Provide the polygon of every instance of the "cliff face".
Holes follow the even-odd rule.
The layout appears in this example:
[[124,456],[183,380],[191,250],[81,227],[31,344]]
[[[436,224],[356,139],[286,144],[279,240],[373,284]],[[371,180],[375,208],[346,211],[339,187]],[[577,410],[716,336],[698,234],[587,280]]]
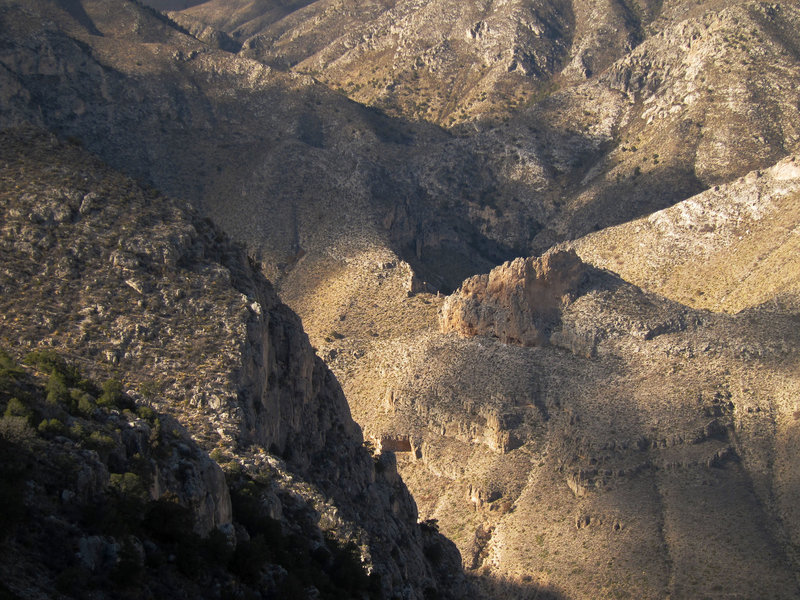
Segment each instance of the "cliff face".
[[488,274],[476,276],[466,280],[455,294],[448,297],[443,305],[441,323],[443,332],[454,331],[466,336],[479,335],[492,335],[507,343],[515,343],[528,346],[541,345],[548,342],[552,329],[560,323],[560,310],[572,301],[581,285],[588,276],[588,271],[574,252],[553,252],[538,258],[517,259],[494,269]]
[[[377,464],[365,448],[337,382],[312,350],[296,316],[278,300],[270,285],[249,265],[243,253],[189,209],[108,169],[81,149],[59,143],[46,135],[29,129],[3,132],[2,244],[4,256],[1,343],[18,355],[43,346],[56,350],[94,376],[119,375],[129,396],[175,419],[207,451],[228,466],[232,492],[239,493],[240,478],[262,480],[256,502],[264,516],[281,521],[284,532],[304,533],[305,545],[324,544],[324,534],[358,547],[360,558],[377,577],[376,593],[422,597],[423,590],[437,588],[437,577],[423,554],[423,545],[440,547],[438,557],[453,568],[442,574],[458,590],[458,562],[446,544],[417,527],[415,506],[390,461]],[[197,447],[183,453],[179,476],[163,466],[156,469],[151,489],[155,500],[177,490],[179,504],[192,510],[200,534],[231,524],[230,497],[219,468]],[[194,492],[181,492],[180,481],[193,481]],[[272,586],[282,586],[280,572],[271,573]],[[45,578],[40,585],[46,590],[53,580]]]

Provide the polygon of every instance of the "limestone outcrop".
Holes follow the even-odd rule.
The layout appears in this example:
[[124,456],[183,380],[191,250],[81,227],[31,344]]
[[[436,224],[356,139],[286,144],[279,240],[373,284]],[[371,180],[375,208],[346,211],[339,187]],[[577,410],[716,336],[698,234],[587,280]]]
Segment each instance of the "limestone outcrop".
[[466,280],[459,289],[445,301],[442,307],[441,326],[443,332],[454,331],[464,336],[491,335],[507,343],[515,343],[527,346],[548,344],[553,329],[560,324],[562,309],[574,300],[581,286],[588,277],[588,269],[580,260],[575,252],[557,251],[545,254],[541,257],[519,258],[495,268],[488,274],[475,276]]

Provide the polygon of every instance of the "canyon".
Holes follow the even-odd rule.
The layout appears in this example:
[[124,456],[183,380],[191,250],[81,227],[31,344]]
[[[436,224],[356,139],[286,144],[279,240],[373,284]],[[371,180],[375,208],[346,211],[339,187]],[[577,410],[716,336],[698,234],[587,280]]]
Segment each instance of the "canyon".
[[[796,2],[556,0],[490,2],[195,0],[3,0],[0,4],[0,103],[3,257],[0,344],[15,362],[44,347],[99,380],[117,376],[132,406],[146,406],[174,426],[216,506],[234,505],[211,518],[180,484],[179,467],[164,458],[148,490],[150,503],[169,498],[193,513],[197,534],[228,530],[232,547],[247,547],[241,490],[255,490],[259,513],[302,542],[319,573],[312,585],[274,554],[249,580],[229,564],[214,588],[173,569],[174,589],[192,585],[198,597],[222,597],[221,587],[271,598],[292,588],[293,597],[343,597],[793,598],[800,594],[797,515],[798,375],[798,145],[799,7]],[[61,571],[44,567],[19,530],[4,542],[5,587],[19,598],[71,596]],[[368,580],[322,582],[344,547],[349,547]],[[102,475],[90,494],[104,496],[123,466],[90,467]],[[95,453],[83,440],[46,434],[40,442]],[[116,593],[98,578],[98,598]],[[85,417],[57,413],[67,427]],[[24,366],[26,377],[48,377],[36,367]],[[128,414],[126,427],[152,427]],[[67,546],[92,537],[74,530]]]

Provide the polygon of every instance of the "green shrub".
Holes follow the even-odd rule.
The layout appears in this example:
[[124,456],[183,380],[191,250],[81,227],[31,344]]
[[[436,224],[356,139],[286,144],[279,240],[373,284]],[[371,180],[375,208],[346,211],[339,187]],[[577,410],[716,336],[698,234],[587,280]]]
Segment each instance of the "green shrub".
[[137,406],[136,412],[139,417],[152,423],[156,419],[156,415],[155,411],[151,408],[147,406]]
[[52,371],[66,372],[67,368],[66,361],[54,351],[50,350],[37,350],[31,352],[24,357],[23,363],[34,367],[43,372],[48,373]]
[[148,496],[147,491],[143,482],[138,474],[131,472],[124,473],[111,473],[109,483],[119,494],[136,497],[144,499]]
[[63,358],[54,351],[50,350],[38,350],[30,353],[23,359],[23,363],[29,365],[33,366],[40,371],[49,374],[56,373],[60,375],[64,383],[68,388],[75,387],[82,389],[90,393],[94,391],[94,386],[90,381],[83,379],[79,369],[73,365],[68,364]]
[[22,417],[30,421],[33,416],[33,411],[21,401],[15,397],[10,399],[5,411],[4,416],[9,417]]
[[0,438],[27,449],[30,448],[33,441],[36,437],[35,431],[31,426],[26,417],[16,416],[4,416],[0,421]]
[[47,396],[47,402],[52,405],[65,404],[69,405],[70,395],[65,374],[55,370],[51,370],[46,386]]
[[87,447],[94,450],[102,454],[108,452],[114,448],[117,445],[112,437],[99,431],[92,431],[90,435],[86,438],[84,442]]
[[109,379],[102,385],[102,393],[98,399],[97,404],[102,407],[109,408],[124,408],[124,399],[122,391],[122,383],[116,379]]
[[16,386],[17,382],[25,373],[23,369],[19,367],[10,355],[0,348],[0,391],[11,393]]
[[69,434],[72,439],[76,441],[83,441],[87,438],[88,434],[85,427],[79,422],[73,422],[69,430]]
[[71,398],[75,403],[73,412],[75,412],[88,418],[92,416],[97,409],[97,405],[92,397],[85,392],[75,389],[71,389]]
[[43,419],[39,424],[37,429],[39,433],[48,438],[60,435],[67,435],[67,428],[61,421],[55,418]]
[[139,386],[139,392],[147,401],[151,402],[159,397],[160,393],[161,385],[154,382],[149,381],[144,383]]

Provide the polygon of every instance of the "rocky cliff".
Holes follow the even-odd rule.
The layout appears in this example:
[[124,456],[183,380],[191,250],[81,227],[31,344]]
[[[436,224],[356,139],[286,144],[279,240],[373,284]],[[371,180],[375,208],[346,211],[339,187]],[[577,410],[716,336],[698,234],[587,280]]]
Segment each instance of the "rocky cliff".
[[[454,568],[439,572],[458,591],[458,560],[446,543],[418,527],[415,506],[389,460],[375,461],[367,451],[336,380],[312,350],[296,316],[278,300],[269,283],[249,265],[243,253],[189,209],[108,169],[80,148],[60,143],[46,134],[28,129],[3,132],[2,165],[3,254],[1,343],[18,355],[43,347],[54,349],[94,377],[118,376],[128,396],[183,425],[184,448],[176,465],[155,466],[150,491],[155,500],[176,492],[178,505],[190,509],[203,535],[215,528],[248,525],[254,537],[252,517],[236,515],[232,524],[230,493],[241,498],[243,481],[255,481],[254,508],[268,522],[276,519],[284,535],[302,535],[303,548],[325,547],[325,536],[356,548],[357,563],[373,574],[373,593],[417,598],[440,585],[423,548],[438,547],[439,568],[448,563]],[[263,580],[262,595],[286,585],[286,565],[274,557],[247,574]],[[9,587],[24,598],[51,591],[58,573],[50,573],[39,582],[17,577]],[[231,492],[206,452],[227,467]],[[147,434],[148,426],[135,420],[117,425]],[[109,484],[102,471],[95,486],[102,492]],[[236,530],[235,542],[248,543],[247,531]],[[142,446],[122,433],[127,448]],[[150,452],[145,445],[137,460],[147,460]],[[182,492],[179,483],[194,486],[192,492]]]
[[546,344],[554,327],[560,323],[560,311],[574,300],[575,296],[589,274],[586,268],[574,252],[551,252],[539,258],[517,259],[494,269],[488,274],[475,276],[465,281],[456,293],[448,297],[442,307],[442,328],[443,332],[454,331],[466,336],[481,335],[492,335],[504,342],[532,346]]

